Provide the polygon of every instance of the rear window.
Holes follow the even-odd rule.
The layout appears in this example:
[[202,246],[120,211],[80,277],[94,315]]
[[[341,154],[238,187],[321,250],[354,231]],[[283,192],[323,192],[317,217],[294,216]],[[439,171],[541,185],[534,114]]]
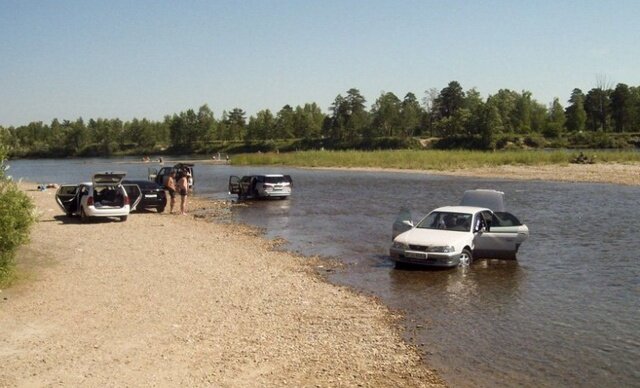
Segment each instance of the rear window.
[[155,182],[147,181],[144,181],[137,183],[140,188],[143,189],[158,189],[159,187]]
[[268,176],[264,178],[264,182],[266,183],[277,184],[290,183],[290,178],[286,177],[272,177]]
[[78,186],[63,186],[59,188],[59,193],[65,195],[72,195],[76,193]]

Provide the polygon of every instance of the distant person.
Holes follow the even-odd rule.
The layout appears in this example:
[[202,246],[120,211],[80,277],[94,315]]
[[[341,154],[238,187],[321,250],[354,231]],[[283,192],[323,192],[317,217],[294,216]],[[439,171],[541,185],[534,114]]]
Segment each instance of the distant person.
[[191,175],[188,171],[184,171],[178,180],[177,185],[177,189],[181,197],[181,202],[180,206],[181,210],[181,215],[186,215],[187,207],[187,198],[189,186],[189,179]]
[[173,211],[175,204],[176,188],[177,190],[176,183],[176,171],[172,169],[165,185],[165,186],[169,193],[170,197],[170,214],[173,214]]

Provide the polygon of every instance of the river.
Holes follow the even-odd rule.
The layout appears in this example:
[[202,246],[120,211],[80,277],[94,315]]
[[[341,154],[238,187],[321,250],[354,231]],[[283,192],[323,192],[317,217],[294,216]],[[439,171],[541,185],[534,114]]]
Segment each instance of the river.
[[[640,187],[614,185],[462,178],[413,173],[364,172],[265,167],[195,165],[196,194],[213,198],[227,198],[228,176],[261,173],[284,173],[293,176],[293,196],[288,200],[248,201],[247,206],[234,207],[232,218],[236,221],[262,227],[269,238],[280,237],[288,241],[284,248],[307,255],[319,255],[337,258],[346,265],[331,276],[329,280],[377,297],[390,307],[405,314],[406,338],[423,352],[425,358],[452,386],[584,386],[640,386],[640,266],[639,253]],[[414,270],[395,270],[388,258],[392,223],[402,205],[412,209],[415,221],[436,207],[458,203],[463,191],[477,188],[489,188],[505,191],[508,209],[530,228],[530,238],[521,246],[517,261],[479,260],[470,267],[442,271]],[[10,175],[41,183],[86,181],[96,171],[125,170],[130,178],[146,179],[149,167],[158,166],[125,159],[80,159],[76,160],[20,160],[10,162]]]

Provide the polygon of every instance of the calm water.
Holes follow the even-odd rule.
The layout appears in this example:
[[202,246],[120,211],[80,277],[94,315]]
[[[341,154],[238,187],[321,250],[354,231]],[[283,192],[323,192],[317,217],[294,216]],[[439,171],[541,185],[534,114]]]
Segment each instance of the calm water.
[[[453,386],[640,386],[640,246],[638,221],[640,217],[640,188],[597,184],[579,184],[458,178],[416,174],[346,172],[264,167],[195,166],[197,194],[226,199],[228,175],[277,172],[290,174],[294,180],[294,195],[286,201],[256,201],[235,209],[233,216],[236,220],[263,227],[269,237],[282,237],[289,241],[288,248],[305,254],[337,257],[346,264],[346,269],[334,275],[331,280],[379,297],[392,308],[405,311],[407,338],[425,352],[425,357]],[[506,192],[508,209],[529,226],[531,237],[521,248],[518,261],[478,261],[471,268],[442,271],[395,270],[387,257],[392,223],[401,206],[409,206],[416,220],[435,207],[457,203],[465,189],[492,188]],[[86,159],[77,161],[57,160],[11,162],[10,175],[40,182],[74,182],[88,179],[92,173],[103,170],[125,170],[133,178],[146,179],[148,165],[120,160]]]

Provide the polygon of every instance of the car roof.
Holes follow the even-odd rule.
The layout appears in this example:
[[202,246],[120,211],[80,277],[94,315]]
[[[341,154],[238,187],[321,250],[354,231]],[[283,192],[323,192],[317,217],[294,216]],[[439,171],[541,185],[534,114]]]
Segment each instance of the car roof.
[[441,212],[462,213],[466,213],[473,214],[482,211],[491,211],[490,209],[486,208],[470,206],[445,206],[443,207],[437,208],[432,211],[433,212]]
[[140,179],[141,180],[123,180],[122,183],[124,185],[137,185],[143,188],[152,188],[154,189],[162,187],[156,183],[157,182]]

